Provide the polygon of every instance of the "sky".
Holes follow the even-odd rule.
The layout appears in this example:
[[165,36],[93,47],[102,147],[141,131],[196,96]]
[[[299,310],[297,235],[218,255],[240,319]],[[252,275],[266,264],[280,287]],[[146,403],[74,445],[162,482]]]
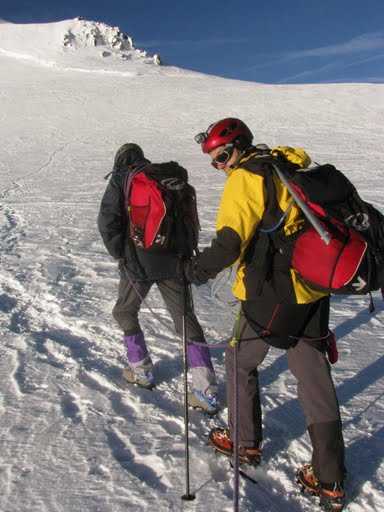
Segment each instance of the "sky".
[[117,0],[113,2],[68,0],[61,2],[53,0],[0,0],[0,18],[17,23],[37,23],[62,20],[80,16],[118,26],[134,39],[136,46],[160,55],[164,63],[216,75],[243,80],[271,83],[384,82],[384,0],[303,0],[271,0],[267,3],[256,0],[239,0],[235,3],[231,1],[219,0],[185,2],[174,0],[160,2],[156,0]]

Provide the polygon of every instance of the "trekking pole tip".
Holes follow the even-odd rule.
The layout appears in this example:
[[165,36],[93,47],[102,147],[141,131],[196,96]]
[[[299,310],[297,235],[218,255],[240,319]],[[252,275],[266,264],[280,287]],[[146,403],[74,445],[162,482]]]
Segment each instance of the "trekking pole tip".
[[183,501],[193,501],[195,499],[195,495],[190,493],[188,494],[182,495],[181,498]]

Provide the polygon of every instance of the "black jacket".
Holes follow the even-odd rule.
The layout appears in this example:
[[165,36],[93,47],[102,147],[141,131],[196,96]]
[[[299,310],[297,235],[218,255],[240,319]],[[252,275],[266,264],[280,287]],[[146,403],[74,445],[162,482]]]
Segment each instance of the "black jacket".
[[[132,280],[149,280],[154,281],[174,278],[178,276],[179,258],[172,252],[153,252],[146,250],[141,250],[135,247],[130,237],[129,220],[124,204],[124,186],[129,173],[134,169],[126,170],[119,169],[113,171],[101,202],[98,218],[98,227],[105,246],[110,255],[117,260],[124,260],[124,265]],[[182,174],[187,172],[175,162],[163,164],[152,164],[151,169],[158,169],[164,166],[177,166]]]

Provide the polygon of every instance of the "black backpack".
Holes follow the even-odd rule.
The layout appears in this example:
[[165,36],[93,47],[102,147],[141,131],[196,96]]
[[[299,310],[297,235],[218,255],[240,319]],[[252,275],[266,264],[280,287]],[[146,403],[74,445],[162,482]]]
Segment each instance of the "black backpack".
[[307,169],[301,169],[291,163],[282,155],[275,153],[273,158],[267,164],[271,172],[265,174],[271,182],[273,172],[280,172],[290,189],[304,204],[320,223],[329,236],[329,243],[324,242],[312,224],[307,220],[298,232],[289,237],[283,236],[282,229],[278,229],[269,235],[276,251],[286,255],[290,262],[290,266],[295,269],[303,280],[312,286],[326,292],[344,294],[365,294],[384,287],[384,216],[372,205],[361,198],[353,185],[343,173],[330,164],[322,165]]

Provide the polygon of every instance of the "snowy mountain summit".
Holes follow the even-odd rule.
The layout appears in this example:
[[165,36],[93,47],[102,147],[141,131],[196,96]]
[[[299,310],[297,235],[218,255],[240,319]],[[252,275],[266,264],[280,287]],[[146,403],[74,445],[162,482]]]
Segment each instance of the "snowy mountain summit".
[[0,27],[0,53],[9,56],[31,61],[46,66],[69,70],[105,72],[127,72],[132,75],[141,74],[150,66],[158,67],[161,63],[159,55],[148,55],[146,51],[135,48],[131,37],[124,33],[117,27],[113,27],[101,22],[87,20],[77,17],[77,18],[54,23],[19,25],[21,24],[2,23]]
[[72,48],[77,50],[82,48],[97,47],[102,48],[100,55],[105,58],[113,55],[125,59],[130,59],[135,55],[155,64],[160,66],[160,57],[156,54],[152,57],[148,57],[146,51],[135,49],[132,38],[124,33],[117,27],[112,27],[104,23],[92,21],[88,21],[81,18],[76,18],[68,27],[63,38],[63,47],[66,49]]

